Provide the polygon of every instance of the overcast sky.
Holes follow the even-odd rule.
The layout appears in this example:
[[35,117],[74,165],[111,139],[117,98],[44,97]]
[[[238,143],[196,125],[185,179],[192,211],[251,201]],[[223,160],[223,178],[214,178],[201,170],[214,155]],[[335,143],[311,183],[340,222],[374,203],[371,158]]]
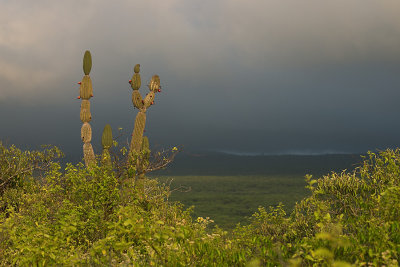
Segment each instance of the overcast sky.
[[[93,142],[96,152],[100,152],[101,131],[106,123],[111,124],[115,136],[118,127],[122,127],[125,134],[131,135],[136,114],[131,101],[131,91],[128,81],[133,73],[133,65],[141,63],[142,83],[147,83],[153,74],[159,74],[163,91],[156,95],[155,104],[147,112],[146,134],[152,144],[161,146],[182,145],[189,150],[208,149],[244,153],[295,153],[362,152],[400,146],[400,1],[396,0],[201,0],[118,0],[112,1],[76,0],[64,1],[42,0],[0,0],[0,138],[11,143],[34,146],[49,143],[60,146],[67,154],[81,154],[79,110],[80,106],[78,81],[82,79],[82,58],[85,50],[90,50],[93,58],[92,78],[95,96],[91,99]],[[144,96],[148,89],[143,86],[140,90]]]

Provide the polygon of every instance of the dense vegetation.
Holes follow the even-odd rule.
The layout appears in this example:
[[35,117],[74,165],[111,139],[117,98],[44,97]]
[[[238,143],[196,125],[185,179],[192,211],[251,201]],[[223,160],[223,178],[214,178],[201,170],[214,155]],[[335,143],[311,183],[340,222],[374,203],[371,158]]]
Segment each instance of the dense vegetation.
[[75,165],[69,164],[62,170],[56,159],[62,154],[56,147],[48,147],[41,151],[22,151],[12,146],[7,148],[0,143],[0,264],[4,266],[15,265],[59,266],[63,265],[189,266],[352,266],[398,266],[400,251],[400,150],[386,150],[377,154],[369,153],[362,165],[353,172],[333,173],[318,179],[306,176],[307,187],[311,192],[310,196],[297,203],[291,213],[287,215],[282,205],[271,208],[261,208],[252,216],[248,225],[238,225],[234,230],[227,232],[217,227],[211,228],[209,218],[192,219],[190,210],[184,210],[180,204],[169,202],[170,189],[152,179],[146,179],[140,190],[135,189],[134,180],[116,171],[110,166],[93,166],[87,169],[82,163]]
[[169,201],[178,201],[186,207],[195,206],[191,217],[211,217],[215,222],[209,226],[217,225],[223,229],[232,230],[238,223],[247,224],[250,216],[257,211],[259,206],[272,206],[276,207],[281,202],[284,206],[284,210],[288,213],[293,210],[295,203],[310,195],[310,190],[304,187],[307,185],[302,174],[284,175],[277,175],[231,175],[227,176],[217,175],[198,176],[200,175],[182,176],[154,176],[159,182],[168,184],[171,192]]

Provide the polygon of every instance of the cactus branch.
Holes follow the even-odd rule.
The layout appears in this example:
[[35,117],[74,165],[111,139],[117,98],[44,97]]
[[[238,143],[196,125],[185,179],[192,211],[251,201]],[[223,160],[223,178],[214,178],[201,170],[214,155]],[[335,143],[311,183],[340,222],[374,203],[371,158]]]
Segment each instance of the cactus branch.
[[112,136],[112,130],[110,125],[108,124],[106,125],[105,125],[102,136],[102,144],[103,148],[102,157],[101,162],[102,160],[102,164],[107,165],[111,165],[111,156],[109,150],[109,149],[112,145],[113,141]]

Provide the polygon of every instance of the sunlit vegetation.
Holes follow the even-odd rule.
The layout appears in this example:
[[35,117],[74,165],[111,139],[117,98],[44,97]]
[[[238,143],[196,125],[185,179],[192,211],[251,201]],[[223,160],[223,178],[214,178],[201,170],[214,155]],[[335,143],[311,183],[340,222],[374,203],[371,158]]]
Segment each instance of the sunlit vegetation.
[[282,204],[272,207],[260,207],[251,217],[246,225],[239,225],[228,231],[211,225],[212,219],[205,217],[192,218],[192,209],[184,210],[181,204],[169,200],[171,188],[153,179],[145,178],[140,191],[135,188],[135,181],[109,165],[94,165],[87,169],[82,162],[76,165],[68,164],[64,170],[57,161],[61,153],[56,147],[48,147],[41,151],[22,151],[13,146],[7,147],[0,143],[0,266],[176,266],[398,266],[400,251],[400,150],[386,150],[377,154],[369,153],[362,165],[353,172],[333,173],[316,179],[308,175],[305,180],[310,195],[297,203],[289,213]]

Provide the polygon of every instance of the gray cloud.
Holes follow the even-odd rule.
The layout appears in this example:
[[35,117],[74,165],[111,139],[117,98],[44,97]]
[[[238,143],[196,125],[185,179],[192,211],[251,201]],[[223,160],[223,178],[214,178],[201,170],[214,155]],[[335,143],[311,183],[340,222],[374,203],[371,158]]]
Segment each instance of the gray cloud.
[[[198,148],[267,152],[276,151],[357,151],[397,145],[400,128],[394,123],[399,112],[396,102],[399,98],[400,26],[400,2],[394,0],[322,1],[313,0],[297,1],[226,0],[214,1],[187,1],[181,0],[151,1],[51,1],[39,0],[34,2],[26,1],[2,1],[0,13],[0,109],[2,113],[18,112],[13,118],[2,116],[0,123],[6,126],[0,137],[9,137],[17,143],[26,141],[16,133],[26,130],[27,120],[52,121],[51,126],[69,129],[55,137],[46,137],[46,123],[40,124],[41,131],[31,125],[32,142],[42,143],[48,139],[65,146],[79,141],[73,133],[79,133],[79,101],[75,100],[79,89],[74,83],[82,78],[81,60],[84,50],[91,49],[94,64],[92,74],[95,93],[93,100],[93,126],[99,133],[106,123],[111,123],[114,128],[121,126],[130,133],[135,115],[130,100],[130,90],[127,81],[131,77],[133,64],[142,64],[142,77],[146,82],[155,72],[160,75],[164,92],[156,97],[156,105],[149,110],[148,134],[157,144],[183,144],[189,147]],[[56,108],[63,120],[49,114]]]

